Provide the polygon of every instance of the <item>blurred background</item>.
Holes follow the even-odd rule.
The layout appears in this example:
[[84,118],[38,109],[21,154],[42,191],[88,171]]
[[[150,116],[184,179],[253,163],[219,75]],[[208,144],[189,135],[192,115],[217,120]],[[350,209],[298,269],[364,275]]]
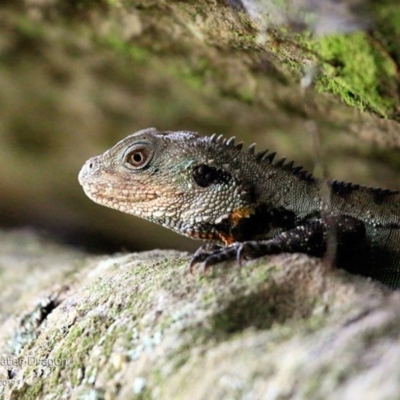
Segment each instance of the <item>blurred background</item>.
[[0,3],[0,229],[27,228],[58,241],[99,253],[165,248],[194,250],[199,244],[148,222],[96,205],[85,196],[77,180],[78,171],[88,158],[102,152],[127,135],[152,125],[161,130],[192,130],[207,135],[217,132],[243,140],[248,144],[258,142],[258,149],[270,148],[313,171],[316,157],[322,159],[326,176],[364,184],[399,189],[400,153],[399,49],[400,37],[400,13],[397,1],[320,2],[318,8],[311,8],[312,2],[278,2],[278,6],[270,7],[273,2],[258,1],[234,1],[70,0],[7,0]]

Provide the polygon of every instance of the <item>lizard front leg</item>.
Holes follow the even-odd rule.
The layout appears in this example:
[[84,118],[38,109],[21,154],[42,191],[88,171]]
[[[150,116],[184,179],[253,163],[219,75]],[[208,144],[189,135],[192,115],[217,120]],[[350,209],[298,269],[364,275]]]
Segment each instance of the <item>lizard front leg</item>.
[[351,250],[352,247],[358,243],[362,243],[365,238],[365,227],[362,221],[346,215],[336,216],[327,215],[325,217],[308,221],[300,225],[293,229],[283,232],[268,240],[255,240],[240,242],[236,242],[226,247],[216,249],[209,252],[205,251],[197,252],[192,259],[190,265],[190,271],[195,264],[202,262],[202,268],[204,272],[211,266],[220,262],[237,259],[240,264],[244,258],[248,259],[252,259],[271,254],[288,253],[304,253],[311,256],[322,257],[327,251],[329,238],[334,239],[337,253],[342,253]]

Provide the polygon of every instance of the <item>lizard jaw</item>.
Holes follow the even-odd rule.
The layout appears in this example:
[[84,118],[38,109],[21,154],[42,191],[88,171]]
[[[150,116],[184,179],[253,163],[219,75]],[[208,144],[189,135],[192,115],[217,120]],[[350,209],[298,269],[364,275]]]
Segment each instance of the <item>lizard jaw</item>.
[[98,157],[93,157],[86,162],[80,171],[78,177],[79,182],[87,196],[96,203],[109,207],[119,209],[126,212],[121,205],[125,203],[129,204],[133,203],[146,202],[156,199],[158,195],[149,191],[137,190],[134,191],[122,182],[116,181],[112,174],[110,174],[103,170],[98,164]]

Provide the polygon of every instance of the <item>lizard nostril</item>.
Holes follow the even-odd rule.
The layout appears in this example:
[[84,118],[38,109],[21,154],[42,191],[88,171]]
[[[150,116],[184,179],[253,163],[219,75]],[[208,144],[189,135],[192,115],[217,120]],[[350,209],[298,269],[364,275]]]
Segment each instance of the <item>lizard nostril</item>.
[[89,169],[92,169],[93,167],[93,162],[90,162],[88,166]]

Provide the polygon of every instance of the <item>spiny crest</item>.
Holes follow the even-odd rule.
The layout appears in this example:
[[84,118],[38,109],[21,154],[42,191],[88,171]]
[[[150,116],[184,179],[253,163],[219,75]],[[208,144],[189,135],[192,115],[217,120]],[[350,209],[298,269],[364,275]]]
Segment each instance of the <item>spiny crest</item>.
[[[280,159],[273,164],[274,159],[276,155],[276,152],[269,153],[268,149],[255,153],[256,144],[254,143],[247,148],[247,153],[254,156],[257,162],[262,163],[272,164],[276,167],[291,172],[296,175],[301,179],[307,181],[314,181],[312,174],[305,170],[303,170],[301,166],[294,167],[294,162],[290,161],[286,162],[286,157]],[[235,136],[226,139],[222,134],[218,136],[215,133],[209,137],[210,142],[221,145],[235,148],[241,150],[243,146],[243,142],[235,143]]]
[[380,204],[392,197],[392,196],[400,194],[400,192],[398,191],[388,189],[384,189],[366,186],[362,186],[358,184],[354,184],[350,182],[339,181],[337,180],[329,181],[329,182],[334,192],[341,197],[346,198],[354,191],[356,191],[362,188],[370,191],[373,197],[373,199],[376,204]]
[[241,150],[243,146],[243,142],[238,142],[240,143],[235,144],[235,141],[236,137],[235,136],[225,139],[222,134],[217,136],[214,132],[209,138],[210,142],[230,147],[233,147],[237,149],[237,150]]
[[383,196],[388,196],[393,195],[400,194],[400,191],[397,190],[385,189],[373,187],[372,186],[371,190],[378,195]]
[[276,156],[276,152],[267,153],[270,151],[267,149],[262,151],[261,151],[256,154],[255,157],[258,162],[265,162],[269,164],[272,164],[273,161],[275,156]]
[[[242,142],[235,143],[236,136],[233,136],[229,138],[225,138],[222,134],[218,135],[215,133],[209,137],[209,141],[212,143],[235,148],[238,150],[242,150],[244,143]],[[248,153],[253,155],[255,154],[255,150],[256,144],[254,143],[248,147],[247,151]],[[257,154],[256,157],[259,157],[259,154]]]
[[264,157],[268,152],[270,150],[266,149],[265,150],[258,152],[255,156],[256,160],[258,161],[262,161]]
[[374,193],[380,196],[388,196],[392,195],[399,194],[400,192],[396,190],[377,188],[378,187],[365,186],[349,182],[336,180],[332,180],[331,182],[330,180],[331,185],[335,190],[348,191],[352,191],[357,190],[361,188],[369,189],[370,190]]
[[252,143],[248,148],[247,151],[248,153],[254,155],[255,151],[256,143]]
[[301,179],[305,181],[313,182],[315,179],[311,173],[307,171],[302,169],[302,167],[297,167],[291,170],[296,175]]
[[276,161],[275,166],[280,167],[282,167],[282,169],[285,164],[286,158],[284,157],[280,159],[281,160]]
[[[307,181],[314,181],[312,174],[305,170],[303,170],[302,166],[298,166],[294,167],[294,161],[286,161],[286,158],[284,157],[280,159],[273,164],[274,159],[276,155],[276,152],[269,153],[269,150],[265,150],[260,152],[255,155],[256,161],[260,163],[264,162],[268,164],[271,164],[283,170],[288,171],[299,177],[301,179]],[[254,149],[255,145],[251,145],[249,148],[249,153],[254,155]]]
[[[381,204],[385,201],[386,201],[393,196],[398,195],[400,194],[400,191],[387,189],[375,188],[371,188],[373,194],[374,200],[376,204]],[[398,199],[394,201],[398,202]]]

